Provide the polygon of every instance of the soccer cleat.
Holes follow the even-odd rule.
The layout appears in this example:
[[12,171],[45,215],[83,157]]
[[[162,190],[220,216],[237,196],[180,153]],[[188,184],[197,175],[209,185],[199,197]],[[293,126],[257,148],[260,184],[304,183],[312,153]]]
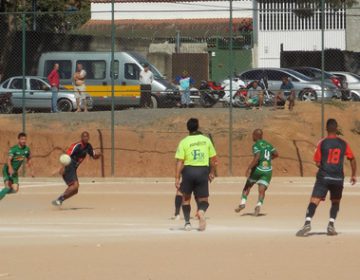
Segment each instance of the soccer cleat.
[[52,201],[52,205],[58,207],[59,207],[63,204],[62,203],[61,201],[57,199],[57,200]]
[[240,204],[235,210],[236,213],[238,213],[242,211],[244,208],[245,210],[246,205],[244,204]]
[[300,237],[304,237],[308,235],[307,234],[311,231],[311,224],[309,223],[307,224],[305,224],[296,234],[296,236]]
[[199,231],[205,231],[206,227],[206,223],[205,212],[203,210],[199,210],[198,212],[199,220]]
[[255,217],[259,216],[261,208],[260,206],[256,206],[255,208],[254,215]]
[[330,236],[334,236],[338,235],[338,234],[333,224],[329,224],[327,228],[327,235]]
[[180,215],[175,215],[170,219],[177,221],[181,220],[180,219]]
[[184,229],[186,231],[191,231],[192,229],[192,227],[190,223],[189,222],[185,224]]

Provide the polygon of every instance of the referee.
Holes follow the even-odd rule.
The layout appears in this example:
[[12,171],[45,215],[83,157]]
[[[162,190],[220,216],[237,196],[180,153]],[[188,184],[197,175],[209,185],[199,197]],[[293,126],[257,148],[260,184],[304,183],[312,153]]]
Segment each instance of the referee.
[[183,195],[183,202],[182,206],[185,222],[185,230],[189,232],[192,228],[190,223],[191,203],[191,195],[194,194],[198,201],[199,231],[205,231],[206,227],[205,213],[209,206],[208,200],[209,194],[209,182],[212,182],[215,178],[217,162],[216,151],[210,139],[199,132],[199,123],[198,119],[192,118],[187,121],[187,128],[190,134],[180,142],[175,156],[176,160],[176,165],[175,186]]

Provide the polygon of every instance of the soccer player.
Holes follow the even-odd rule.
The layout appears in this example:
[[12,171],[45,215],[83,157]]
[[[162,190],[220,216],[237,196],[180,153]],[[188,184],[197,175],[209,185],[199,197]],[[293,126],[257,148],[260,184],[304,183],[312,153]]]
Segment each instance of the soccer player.
[[60,168],[60,173],[68,187],[63,194],[58,197],[59,198],[55,200],[51,203],[55,206],[61,206],[64,201],[69,198],[77,194],[79,187],[79,183],[77,173],[77,169],[86,157],[88,155],[94,159],[97,159],[102,155],[94,152],[92,145],[89,142],[90,134],[86,131],[81,134],[81,138],[80,142],[75,143],[71,145],[69,149],[68,148],[67,153],[71,158],[71,162],[68,166]]
[[217,162],[217,158],[215,149],[210,139],[199,132],[199,123],[198,119],[190,118],[187,123],[187,128],[190,134],[180,142],[175,156],[176,160],[175,187],[182,193],[183,197],[182,208],[185,221],[185,230],[190,231],[191,229],[190,219],[191,207],[190,203],[192,192],[198,201],[199,230],[203,232],[206,228],[206,224],[205,213],[209,206],[208,198],[209,196],[209,182],[213,181],[215,177]]
[[327,229],[327,234],[331,236],[337,235],[334,224],[338,213],[344,185],[344,158],[347,157],[351,165],[351,177],[350,181],[353,186],[356,182],[356,161],[351,149],[345,141],[337,136],[338,132],[338,125],[336,119],[329,119],[326,125],[328,136],[320,141],[315,151],[314,160],[318,168],[317,176],[310,201],[307,209],[305,223],[302,229],[299,230],[296,235],[301,237],[303,236],[307,236],[311,229],[311,221],[320,202],[326,198],[328,192],[330,192],[330,199],[332,203],[330,211],[330,218]]
[[3,166],[3,177],[5,186],[0,192],[0,200],[4,198],[8,193],[14,193],[18,192],[19,188],[19,184],[18,171],[22,165],[25,160],[29,169],[32,177],[34,177],[31,161],[31,155],[29,147],[26,144],[27,139],[27,135],[23,132],[18,134],[18,143],[9,150],[7,163]]
[[263,132],[260,128],[253,131],[253,140],[255,143],[252,148],[252,151],[254,156],[246,171],[246,177],[248,178],[242,193],[242,198],[241,203],[235,210],[238,214],[241,210],[245,209],[248,196],[252,187],[257,183],[258,185],[258,191],[259,193],[258,202],[256,206],[254,215],[257,216],[260,214],[261,206],[263,205],[265,197],[265,193],[270,184],[272,176],[272,160],[278,157],[278,153],[274,147],[269,143],[263,139]]

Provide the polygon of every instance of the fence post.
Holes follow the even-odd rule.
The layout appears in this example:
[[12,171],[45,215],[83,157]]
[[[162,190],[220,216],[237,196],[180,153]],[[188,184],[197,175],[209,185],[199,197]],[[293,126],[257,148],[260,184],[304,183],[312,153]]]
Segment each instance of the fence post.
[[26,15],[24,12],[22,15],[22,131],[26,133],[26,114],[25,101],[26,81],[25,77],[26,73],[26,25]]
[[114,101],[115,95],[114,89],[115,85],[114,80],[115,70],[114,63],[115,41],[115,17],[114,12],[115,4],[115,0],[112,0],[111,19],[111,66],[112,70],[111,85],[111,176],[115,176],[115,121],[115,99]]
[[322,99],[321,102],[321,137],[324,137],[325,127],[325,114],[324,97],[324,93],[325,79],[324,75],[325,65],[325,0],[321,0],[321,38],[322,42],[321,59],[321,68],[322,72],[321,79],[321,89],[322,87],[321,94]]
[[229,1],[230,8],[229,29],[229,67],[230,73],[229,77],[230,83],[230,96],[229,117],[229,176],[233,176],[233,154],[232,156],[233,150],[233,86],[232,84],[234,67],[233,50],[233,0]]

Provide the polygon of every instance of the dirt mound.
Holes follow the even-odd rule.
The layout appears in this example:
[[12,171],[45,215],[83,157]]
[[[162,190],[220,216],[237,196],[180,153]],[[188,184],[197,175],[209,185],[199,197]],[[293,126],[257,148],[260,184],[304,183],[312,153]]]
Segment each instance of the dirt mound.
[[[178,141],[186,135],[185,122],[190,117],[199,117],[203,132],[212,134],[221,160],[219,171],[220,176],[229,176],[229,114],[228,109],[215,109],[192,109],[132,110],[115,112],[115,175],[128,177],[137,176],[147,176],[151,177],[168,176],[172,177],[174,170],[174,154]],[[237,109],[233,109],[233,176],[243,175],[250,159],[252,142],[251,135],[252,130],[256,128],[263,128],[265,132],[265,138],[277,148],[281,158],[274,163],[274,176],[311,176],[315,174],[316,170],[312,160],[314,149],[321,136],[321,104],[298,103],[293,113],[286,110],[271,111],[267,108],[262,111]],[[59,155],[73,142],[77,141],[81,131],[88,130],[91,134],[93,146],[104,153],[104,158],[98,161],[86,160],[79,170],[81,176],[110,176],[111,170],[111,125],[110,112],[91,112],[87,114],[28,114],[26,123],[30,146],[33,154],[35,168],[37,176],[57,176],[58,160]],[[355,154],[359,154],[360,148],[357,144],[360,136],[360,114],[359,105],[355,103],[344,103],[336,102],[331,104],[327,104],[325,116],[336,118],[340,124],[342,133],[353,149]],[[1,153],[0,163],[5,163],[8,148],[16,142],[16,135],[21,129],[21,115],[4,115],[0,117],[1,136],[0,141]]]

